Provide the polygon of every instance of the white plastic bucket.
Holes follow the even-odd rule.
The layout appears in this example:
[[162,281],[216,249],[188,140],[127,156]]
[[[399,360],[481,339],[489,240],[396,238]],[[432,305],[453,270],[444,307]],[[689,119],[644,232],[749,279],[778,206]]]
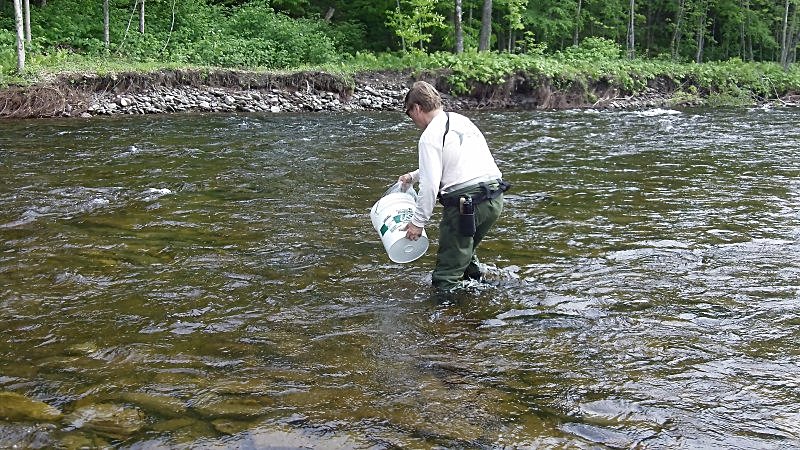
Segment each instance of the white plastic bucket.
[[371,218],[373,226],[380,236],[382,242],[391,261],[398,263],[407,263],[415,260],[424,255],[428,248],[429,241],[424,229],[419,239],[415,241],[409,240],[406,235],[405,225],[410,222],[416,205],[415,194],[411,189],[410,192],[393,192],[385,194],[382,198],[373,205],[371,212]]

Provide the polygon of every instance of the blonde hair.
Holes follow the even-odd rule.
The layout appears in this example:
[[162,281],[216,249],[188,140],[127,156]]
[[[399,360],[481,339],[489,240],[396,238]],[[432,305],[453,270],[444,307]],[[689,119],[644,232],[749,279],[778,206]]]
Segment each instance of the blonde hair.
[[404,104],[406,111],[414,104],[419,104],[423,112],[429,112],[437,109],[442,108],[442,101],[440,95],[434,86],[424,81],[416,81],[405,96]]

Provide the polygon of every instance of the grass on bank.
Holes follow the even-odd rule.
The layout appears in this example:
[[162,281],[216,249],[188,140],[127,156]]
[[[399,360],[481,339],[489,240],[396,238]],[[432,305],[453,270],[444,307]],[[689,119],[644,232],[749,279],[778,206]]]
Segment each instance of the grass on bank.
[[0,55],[0,88],[16,85],[31,85],[48,82],[60,75],[88,73],[103,75],[127,72],[150,73],[165,70],[195,70],[206,71],[230,69],[281,74],[305,71],[325,71],[351,82],[355,74],[373,71],[408,71],[415,72],[445,70],[453,94],[467,94],[475,85],[496,86],[504,84],[512,75],[522,75],[532,80],[547,80],[554,89],[568,89],[600,82],[616,87],[629,94],[638,94],[646,89],[650,80],[661,79],[671,80],[677,88],[674,95],[685,99],[707,97],[720,104],[737,105],[778,98],[793,93],[800,93],[800,68],[796,63],[786,72],[777,63],[745,62],[738,59],[698,64],[655,59],[628,60],[622,57],[618,46],[599,41],[571,48],[564,52],[547,55],[542,52],[520,54],[467,52],[460,55],[448,53],[384,53],[380,54],[360,53],[321,65],[308,65],[280,71],[259,67],[241,68],[203,66],[172,62],[134,62],[121,57],[86,56],[59,50],[49,54],[29,54],[25,72],[20,75],[9,65],[17,61],[9,55]]

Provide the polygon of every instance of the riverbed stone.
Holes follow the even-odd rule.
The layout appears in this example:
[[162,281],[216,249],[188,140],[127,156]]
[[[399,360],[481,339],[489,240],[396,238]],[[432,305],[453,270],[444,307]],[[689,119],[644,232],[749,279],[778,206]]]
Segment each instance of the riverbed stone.
[[270,399],[262,396],[236,395],[232,396],[224,395],[218,395],[214,393],[206,393],[195,401],[193,408],[197,413],[205,417],[213,419],[221,418],[238,419],[242,419],[253,418],[264,414],[269,410],[268,406],[274,402]]
[[121,405],[105,403],[83,406],[67,415],[64,420],[73,428],[92,430],[102,436],[109,437],[113,439],[123,439],[135,433],[143,428],[145,423],[143,414],[137,409],[125,407]]
[[156,415],[167,417],[181,417],[186,413],[187,409],[185,403],[181,400],[170,396],[138,392],[127,392],[120,395],[120,399],[124,401],[135,405]]
[[219,418],[221,419],[216,419],[211,422],[212,426],[219,432],[224,434],[233,435],[253,427],[255,426],[255,422],[247,421],[233,420],[225,418]]
[[9,423],[0,421],[0,448],[5,449],[48,449],[57,447],[57,442],[53,439],[53,434],[57,429],[57,425],[52,423]]
[[54,421],[62,418],[62,413],[56,408],[44,402],[33,399],[18,393],[6,391],[0,392],[0,418],[11,421]]
[[78,433],[70,433],[60,439],[57,447],[61,449],[71,450],[88,449],[110,448],[108,441],[98,436],[88,436]]
[[180,429],[193,427],[197,425],[198,421],[195,419],[188,417],[180,417],[178,418],[168,419],[154,423],[150,428],[155,431],[160,432],[172,432]]

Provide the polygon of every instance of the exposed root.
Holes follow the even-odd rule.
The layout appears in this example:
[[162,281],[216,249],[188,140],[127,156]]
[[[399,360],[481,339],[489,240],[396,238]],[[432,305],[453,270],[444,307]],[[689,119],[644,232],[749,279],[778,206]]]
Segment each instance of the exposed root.
[[7,118],[50,117],[56,117],[82,108],[87,104],[86,95],[72,90],[65,90],[52,86],[39,86],[28,88],[15,88],[8,90],[0,91],[0,117]]
[[304,89],[308,86],[321,91],[336,92],[345,95],[353,90],[343,80],[333,75],[321,72],[303,72],[285,75],[279,74],[257,73],[229,70],[208,71],[192,70],[163,70],[149,73],[122,73],[99,76],[92,74],[73,76],[62,79],[59,84],[77,87],[91,92],[112,92],[116,94],[134,94],[148,91],[156,87],[174,87],[185,86],[196,87],[201,86],[243,89]]

